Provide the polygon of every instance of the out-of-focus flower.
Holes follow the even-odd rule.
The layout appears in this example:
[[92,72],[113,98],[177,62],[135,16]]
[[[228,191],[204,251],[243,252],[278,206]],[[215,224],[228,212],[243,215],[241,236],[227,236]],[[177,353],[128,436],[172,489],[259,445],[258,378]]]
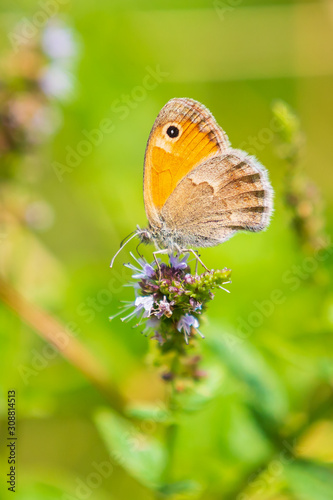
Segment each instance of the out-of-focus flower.
[[2,57],[0,91],[0,155],[4,157],[7,163],[6,167],[2,169],[2,174],[10,177],[23,163],[18,161],[13,169],[11,163],[12,153],[19,155],[26,152],[33,153],[35,148],[57,130],[61,123],[62,116],[61,109],[56,101],[66,101],[74,95],[75,81],[72,71],[78,55],[78,44],[75,31],[60,20],[54,17],[46,23],[45,28],[37,31],[29,37],[23,37],[21,23],[12,33],[17,43],[12,51]]
[[8,123],[13,129],[17,128],[21,128],[29,130],[33,124],[37,114],[43,106],[43,103],[41,97],[37,95],[25,92],[18,95],[14,97],[7,101],[6,108],[7,117]]
[[329,241],[325,231],[325,222],[322,198],[318,189],[311,179],[309,179],[302,167],[302,155],[305,139],[298,117],[288,104],[282,101],[276,101],[273,105],[272,110],[278,132],[277,154],[286,161],[287,165],[284,182],[284,197],[286,205],[290,212],[290,219],[291,225],[299,241],[301,247],[304,252],[312,254],[321,249],[327,247]]
[[52,59],[57,59],[66,60],[76,58],[78,55],[78,44],[73,30],[64,23],[59,20],[53,20],[48,22],[48,23],[43,31],[41,39],[42,48],[45,54]]
[[39,83],[42,90],[47,96],[55,98],[62,100],[66,100],[72,96],[74,89],[74,79],[72,75],[64,68],[56,63],[54,63],[45,67],[39,79]]
[[54,212],[52,208],[48,203],[43,200],[39,200],[29,204],[26,208],[24,216],[26,221],[29,226],[36,230],[43,231],[51,227],[54,221]]
[[187,313],[185,315],[181,316],[181,317],[177,324],[177,329],[179,332],[183,331],[186,343],[188,344],[188,337],[190,336],[192,328],[197,329],[199,326],[199,321],[193,316]]
[[31,123],[31,135],[38,133],[44,138],[55,133],[61,125],[62,121],[62,117],[61,113],[57,107],[53,107],[45,105],[40,107],[36,112],[32,118]]
[[164,338],[162,336],[158,331],[155,331],[153,337],[152,335],[151,339],[156,340],[158,341],[161,346],[166,342]]
[[28,144],[39,144],[45,137],[54,133],[61,123],[61,117],[57,109],[49,106],[42,97],[34,94],[23,93],[14,97],[7,102],[5,112],[7,124],[13,138],[16,137],[23,142],[23,138]]
[[41,35],[41,47],[45,55],[49,58],[50,62],[43,68],[39,77],[39,84],[42,91],[50,98],[55,98],[61,100],[66,100],[72,96],[75,84],[71,71],[77,59],[79,50],[77,40],[74,31],[63,22],[58,19],[52,19],[47,24]]
[[158,318],[156,317],[152,317],[148,319],[147,318],[146,325],[147,328],[156,329],[158,328],[160,323]]

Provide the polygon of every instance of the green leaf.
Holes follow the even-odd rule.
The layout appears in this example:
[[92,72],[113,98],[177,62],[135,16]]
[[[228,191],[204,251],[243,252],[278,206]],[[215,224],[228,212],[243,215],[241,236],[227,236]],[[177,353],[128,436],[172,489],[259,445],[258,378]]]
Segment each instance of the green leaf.
[[139,404],[133,404],[126,409],[126,414],[130,417],[142,420],[156,422],[170,423],[172,421],[172,417],[170,413],[166,408],[150,404],[137,403]]
[[250,405],[261,412],[270,419],[278,421],[284,417],[287,411],[287,401],[284,389],[276,373],[272,370],[263,357],[255,347],[246,341],[234,335],[226,334],[222,334],[218,331],[217,336],[213,337],[211,333],[207,337],[207,344],[211,350],[238,380],[245,384]]
[[[17,483],[14,495],[11,497],[17,500],[69,500],[90,499],[93,492],[93,500],[112,500],[114,497],[108,492],[101,487],[97,488],[88,484],[87,477],[78,478],[78,476],[69,476],[66,478],[62,474],[61,470],[55,471],[50,469],[50,472],[38,471],[38,477],[30,474],[21,476]],[[44,479],[41,479],[40,475],[44,475]],[[12,496],[10,492],[8,499]]]
[[188,480],[190,481],[181,481],[169,484],[164,485],[160,488],[159,492],[164,495],[169,496],[180,494],[184,494],[197,495],[201,490],[201,486],[197,482]]
[[286,466],[285,470],[285,474],[290,490],[301,500],[333,500],[333,467],[318,464],[308,461],[299,460]]
[[187,412],[194,412],[200,410],[216,397],[221,388],[222,373],[220,367],[215,366],[211,368],[207,374],[207,377],[193,387],[194,388],[186,392],[177,394],[174,397],[177,408]]
[[95,415],[95,421],[98,429],[112,457],[132,476],[149,488],[154,489],[160,487],[160,479],[166,463],[166,454],[161,444],[156,440],[143,434],[139,429],[123,418],[114,412],[108,409],[98,411]]
[[13,497],[18,500],[56,500],[60,499],[65,500],[76,500],[76,495],[68,495],[60,488],[37,479],[29,480],[21,479],[16,488],[15,493]]

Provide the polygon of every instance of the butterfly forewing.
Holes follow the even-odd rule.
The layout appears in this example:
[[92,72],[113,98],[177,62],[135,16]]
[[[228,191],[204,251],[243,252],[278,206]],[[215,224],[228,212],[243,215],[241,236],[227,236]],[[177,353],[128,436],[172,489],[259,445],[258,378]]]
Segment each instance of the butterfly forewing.
[[145,158],[144,183],[144,192],[145,206],[148,218],[153,221],[158,218],[158,214],[169,197],[181,180],[198,165],[209,158],[216,156],[227,150],[229,146],[228,138],[223,131],[217,124],[211,113],[201,104],[190,99],[179,98],[170,100],[162,109],[155,122],[148,141]]

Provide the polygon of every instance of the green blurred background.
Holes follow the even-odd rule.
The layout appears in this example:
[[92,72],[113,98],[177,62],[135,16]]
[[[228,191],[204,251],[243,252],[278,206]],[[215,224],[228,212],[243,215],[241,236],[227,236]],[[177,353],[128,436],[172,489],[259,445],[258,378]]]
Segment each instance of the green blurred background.
[[[235,146],[253,153],[268,168],[275,193],[275,213],[268,231],[258,234],[240,234],[221,246],[201,251],[203,260],[210,268],[229,267],[234,271],[229,295],[221,291],[210,305],[202,330],[207,338],[199,344],[208,378],[181,416],[171,469],[172,481],[194,481],[198,483],[169,496],[173,498],[227,499],[322,500],[333,499],[332,470],[333,431],[332,414],[333,297],[330,285],[333,263],[331,242],[320,239],[331,232],[333,221],[332,183],[333,85],[333,1],[200,0],[163,2],[148,0],[44,1],[2,0],[0,21],[2,134],[1,145],[1,276],[35,306],[76,331],[75,336],[105,370],[117,394],[106,398],[72,363],[57,354],[45,355],[46,342],[6,304],[1,305],[0,369],[1,383],[1,443],[6,439],[6,390],[14,388],[17,394],[18,459],[17,500],[84,498],[126,500],[159,498],[134,457],[148,439],[163,442],[164,425],[155,415],[140,419],[115,416],[119,394],[126,402],[164,406],[166,386],[146,360],[151,341],[117,318],[110,323],[109,316],[116,313],[122,300],[132,300],[132,291],[122,286],[131,276],[122,266],[136,246],[134,241],[120,255],[113,270],[109,269],[110,260],[127,234],[146,223],[142,193],[143,156],[150,129],[161,107],[172,97],[191,97],[208,106]],[[303,132],[283,138],[288,147],[298,147],[297,158],[282,154],[272,126],[272,105],[278,98],[293,107]],[[111,460],[113,471],[93,486],[94,463]],[[1,498],[6,498],[7,450],[2,443],[0,453]],[[103,431],[101,407],[114,416],[109,431]],[[151,471],[159,460],[151,457],[147,462],[139,455],[138,461]],[[295,206],[288,185],[302,193]],[[20,133],[13,132],[13,114],[21,120]],[[304,179],[310,179],[319,189],[304,189]],[[293,448],[287,463],[280,457],[289,446]],[[98,145],[81,146],[88,134]],[[121,437],[122,433],[136,442],[131,449]],[[47,23],[38,12],[54,12]],[[300,226],[304,218],[310,225],[303,233]],[[141,248],[150,261],[152,248]],[[50,36],[50,25],[61,31]],[[102,122],[108,131],[96,133]],[[76,166],[67,157],[74,151]],[[8,127],[15,140],[8,140]],[[143,444],[135,436],[143,433]]]

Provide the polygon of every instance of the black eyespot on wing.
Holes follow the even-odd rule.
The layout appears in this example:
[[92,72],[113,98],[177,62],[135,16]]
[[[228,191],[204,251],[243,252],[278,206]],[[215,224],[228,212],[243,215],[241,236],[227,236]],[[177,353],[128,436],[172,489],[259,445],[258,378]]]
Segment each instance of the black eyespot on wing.
[[179,129],[175,126],[170,126],[167,130],[167,134],[170,138],[174,138],[178,137],[179,133]]

